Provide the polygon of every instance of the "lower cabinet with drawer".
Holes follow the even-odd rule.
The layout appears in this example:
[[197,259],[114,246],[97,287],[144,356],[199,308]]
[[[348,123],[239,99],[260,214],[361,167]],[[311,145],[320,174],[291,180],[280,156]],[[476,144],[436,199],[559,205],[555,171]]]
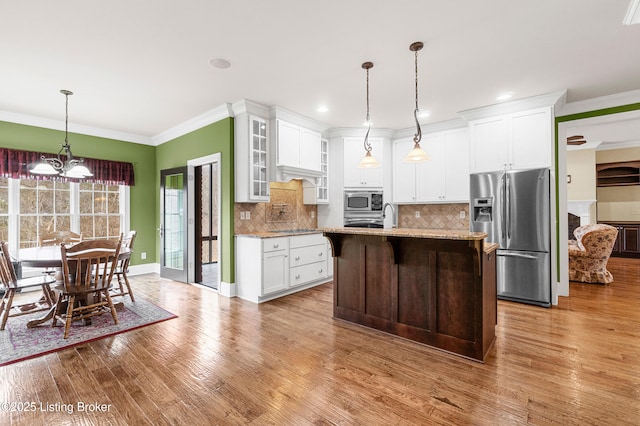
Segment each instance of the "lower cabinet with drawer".
[[265,238],[241,235],[236,237],[236,281],[238,297],[257,303],[269,300],[325,283],[331,279],[328,273],[328,247],[326,238],[321,234],[307,234],[294,236]]
[[299,286],[314,281],[321,280],[327,278],[327,249],[326,238],[320,234],[312,234],[293,237],[290,237],[289,282],[289,287]]

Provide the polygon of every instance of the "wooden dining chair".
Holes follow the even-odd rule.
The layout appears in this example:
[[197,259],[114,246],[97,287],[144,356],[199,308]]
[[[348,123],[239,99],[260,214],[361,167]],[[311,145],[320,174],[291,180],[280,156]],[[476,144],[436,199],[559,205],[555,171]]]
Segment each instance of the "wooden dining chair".
[[114,274],[117,278],[118,286],[113,288],[111,292],[111,296],[124,296],[128,294],[132,302],[136,302],[127,276],[134,242],[137,234],[136,230],[131,230],[123,240],[123,247],[129,249],[126,255],[120,254]]
[[[80,242],[68,248],[63,242],[61,246],[62,274],[63,283],[55,287],[61,294],[54,316],[52,326],[56,327],[58,319],[65,323],[64,338],[68,338],[72,322],[76,320],[82,320],[108,312],[111,313],[114,323],[118,325],[118,317],[109,292],[122,241],[122,234],[118,240],[91,240]],[[108,273],[100,273],[100,271],[108,271]]]
[[[55,282],[55,278],[48,275],[37,276],[30,278],[17,279],[15,271],[9,251],[8,243],[4,241],[0,241],[0,279],[2,283],[2,289],[4,290],[0,304],[0,330],[4,330],[7,322],[8,318],[51,309],[55,301],[55,295],[49,285]],[[42,294],[38,293],[40,300],[25,302],[14,305],[13,303],[15,294],[24,289],[28,289],[41,286]]]
[[58,246],[62,243],[70,244],[80,242],[82,241],[82,235],[71,231],[65,230],[60,231],[54,231],[40,235],[39,238],[39,246],[55,245]]

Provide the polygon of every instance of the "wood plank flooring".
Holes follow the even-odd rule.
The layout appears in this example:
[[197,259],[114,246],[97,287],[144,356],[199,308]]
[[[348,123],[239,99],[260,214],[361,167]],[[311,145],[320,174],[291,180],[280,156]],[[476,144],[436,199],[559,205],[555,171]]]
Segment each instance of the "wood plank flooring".
[[[51,409],[46,412],[10,412],[0,409],[0,425],[112,424],[117,425],[224,425],[245,424],[302,425],[321,424],[414,425],[418,424],[479,425],[559,424],[564,425],[640,425],[640,260],[612,258],[608,265],[616,280],[608,286],[570,283],[570,298],[561,298],[559,306],[547,309],[499,300],[497,340],[484,365],[421,345],[332,319],[332,284],[328,284],[262,305],[218,296],[216,292],[148,275],[131,278],[135,293],[179,315],[179,318],[56,353],[0,368],[0,408],[3,402],[35,402]],[[78,412],[77,402],[111,404],[106,412]]]

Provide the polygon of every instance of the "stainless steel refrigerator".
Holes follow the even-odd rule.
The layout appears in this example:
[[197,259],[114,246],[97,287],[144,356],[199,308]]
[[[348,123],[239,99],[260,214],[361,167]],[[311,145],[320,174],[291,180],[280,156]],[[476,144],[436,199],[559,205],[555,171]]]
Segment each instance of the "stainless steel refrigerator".
[[550,211],[550,169],[532,169],[530,170],[513,170],[471,174],[470,179],[470,230],[488,233],[487,241],[500,244],[497,253],[497,298],[549,307],[551,300]]

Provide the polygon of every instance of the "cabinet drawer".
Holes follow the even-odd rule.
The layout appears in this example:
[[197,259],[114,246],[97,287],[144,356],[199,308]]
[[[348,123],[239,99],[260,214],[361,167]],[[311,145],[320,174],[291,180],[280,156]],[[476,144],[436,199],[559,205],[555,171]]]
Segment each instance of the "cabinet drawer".
[[292,248],[290,252],[290,267],[300,266],[321,261],[325,261],[327,258],[327,250],[326,243],[323,244],[305,247],[296,248]]
[[289,245],[289,241],[288,237],[278,237],[276,238],[267,238],[263,239],[263,252],[265,253],[280,250],[284,250],[288,249]]
[[292,236],[289,239],[290,248],[295,248],[316,245],[325,244],[326,238],[320,233],[315,234],[308,234],[304,235]]
[[289,286],[292,287],[328,277],[327,276],[327,262],[325,261],[313,263],[301,266],[294,267],[290,267]]

